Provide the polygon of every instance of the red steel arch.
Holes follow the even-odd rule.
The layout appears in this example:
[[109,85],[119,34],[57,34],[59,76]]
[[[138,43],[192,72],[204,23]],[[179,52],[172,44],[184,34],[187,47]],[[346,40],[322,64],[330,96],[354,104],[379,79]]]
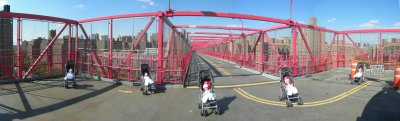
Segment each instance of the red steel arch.
[[[268,17],[253,15],[222,12],[198,11],[173,11],[163,12],[159,11],[157,12],[136,13],[130,14],[124,14],[100,17],[81,20],[72,20],[48,16],[36,15],[32,14],[16,13],[0,12],[0,18],[18,18],[18,43],[20,42],[20,28],[19,23],[22,18],[37,20],[44,20],[65,23],[63,30],[69,25],[69,29],[71,25],[80,26],[85,35],[87,41],[89,39],[84,29],[81,24],[98,21],[109,20],[111,28],[112,28],[113,19],[129,18],[136,17],[151,17],[158,20],[158,51],[158,60],[162,60],[165,59],[162,48],[164,36],[163,29],[167,28],[171,30],[167,35],[172,44],[177,41],[181,41],[182,37],[177,37],[183,35],[197,35],[201,34],[210,35],[225,35],[229,38],[209,37],[208,38],[194,37],[194,40],[198,40],[198,42],[191,42],[192,46],[197,49],[202,48],[203,53],[220,57],[225,59],[234,58],[233,53],[220,53],[217,55],[206,50],[209,48],[217,48],[211,50],[216,50],[220,51],[227,50],[228,45],[233,48],[232,52],[237,51],[242,55],[240,64],[247,66],[255,63],[250,60],[257,58],[253,56],[259,46],[264,51],[264,45],[259,43],[267,40],[275,54],[279,52],[266,32],[288,28],[292,30],[292,42],[293,46],[292,50],[296,50],[297,39],[302,38],[299,40],[303,41],[311,58],[314,58],[313,52],[312,54],[308,41],[309,38],[305,37],[303,30],[304,28],[333,33],[332,42],[328,45],[332,48],[334,41],[339,42],[336,38],[342,35],[343,41],[341,46],[344,46],[345,35],[349,39],[357,50],[364,53],[351,38],[348,34],[355,33],[390,33],[392,32],[399,33],[400,29],[382,29],[360,30],[349,30],[339,31],[328,29],[323,27],[307,25],[289,20]],[[277,23],[282,24],[270,28],[260,29],[237,27],[204,26],[174,25],[167,17],[182,17],[184,16],[215,17],[225,18],[242,19],[261,21]],[[190,28],[209,29],[232,30],[251,31],[251,32],[239,34],[232,33],[210,32],[194,32],[182,33],[178,32],[177,28]],[[158,61],[158,74],[162,76],[157,79],[157,82],[162,83],[164,82],[163,74],[170,72],[177,71],[184,73],[188,69],[184,67],[179,70],[163,70],[166,62],[162,61]],[[297,70],[298,59],[303,59],[298,57],[294,51],[290,58],[292,60],[283,63],[282,56],[279,56],[279,65],[281,66],[285,64],[292,65],[293,70]],[[22,69],[17,70],[19,79],[25,79],[30,73],[40,59],[39,57],[24,76],[26,77],[22,77]],[[183,65],[187,65],[190,60],[192,50],[185,53],[184,57],[180,57]],[[261,68],[257,69],[263,71],[265,66],[264,60],[264,55],[260,55],[261,59],[260,62]],[[253,43],[246,45],[250,42],[245,38],[248,36],[253,36],[257,36]],[[91,53],[96,57],[97,65],[98,67],[103,69],[96,53],[92,51]],[[245,50],[237,50],[239,47],[237,42],[244,43],[241,48],[246,48],[250,47],[250,51]],[[204,44],[200,41],[205,41],[207,40],[221,40],[216,42]],[[165,53],[167,56],[174,47],[175,43],[170,46]],[[75,57],[68,55],[69,59],[78,59],[76,52],[75,53]],[[191,47],[187,42],[181,46],[178,46],[178,48],[186,46]],[[48,47],[51,47],[57,37],[51,41]],[[341,53],[343,57],[337,56],[338,59],[344,60],[344,53]],[[146,27],[146,31],[152,23],[152,20]],[[21,61],[20,55],[18,55],[18,63],[22,62]],[[71,33],[69,36],[69,44],[71,41]],[[134,45],[137,45],[140,40],[139,38]],[[300,37],[297,37],[297,30],[300,34]],[[112,53],[110,50],[110,54],[109,58],[112,58]],[[47,49],[40,54],[43,56]],[[185,74],[181,74],[181,81]],[[118,70],[122,68],[119,67],[114,67]],[[329,57],[321,57],[326,60]],[[112,29],[111,30],[110,35],[112,38]],[[112,78],[109,73],[107,77]],[[68,50],[72,50],[70,45]],[[16,52],[20,54],[20,49]],[[329,47],[328,56],[330,52],[330,48]],[[164,22],[167,26],[163,26]],[[78,33],[78,29],[76,29],[76,33]],[[78,37],[75,37],[77,42]],[[344,49],[339,51],[344,52]],[[61,32],[56,35],[60,35],[62,31]],[[111,39],[110,40],[110,44],[112,44]],[[225,55],[232,55],[229,57]],[[315,63],[314,59],[311,60]]]

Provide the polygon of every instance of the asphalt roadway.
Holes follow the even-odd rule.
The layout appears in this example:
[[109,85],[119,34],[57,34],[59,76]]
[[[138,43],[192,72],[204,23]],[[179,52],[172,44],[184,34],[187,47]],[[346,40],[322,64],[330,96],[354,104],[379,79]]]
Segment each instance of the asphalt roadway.
[[[393,77],[393,72],[388,71],[382,76],[371,76],[367,74],[369,80],[361,85],[351,85],[348,77],[349,69],[336,69],[304,77],[296,78],[296,85],[304,102],[302,106],[295,104],[292,108],[287,108],[284,102],[277,101],[280,93],[279,84],[276,78],[268,78],[259,73],[245,70],[231,63],[205,55],[195,55],[194,64],[201,65],[200,69],[210,68],[214,73],[216,84],[216,93],[221,111],[221,115],[214,115],[200,116],[200,111],[197,106],[199,91],[195,85],[187,88],[166,88],[160,87],[158,93],[151,95],[142,95],[138,88],[82,78],[78,79],[79,89],[64,89],[62,79],[52,79],[14,84],[6,84],[0,85],[0,121],[22,120],[37,121],[160,121],[400,121],[400,93],[391,89]],[[196,68],[191,73],[196,76]],[[191,79],[194,83],[197,79]]]

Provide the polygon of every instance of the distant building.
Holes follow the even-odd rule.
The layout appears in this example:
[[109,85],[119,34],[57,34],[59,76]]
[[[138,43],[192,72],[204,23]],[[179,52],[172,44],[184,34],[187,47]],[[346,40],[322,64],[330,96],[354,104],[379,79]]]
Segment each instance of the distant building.
[[149,48],[157,48],[157,44],[159,44],[157,42],[158,38],[158,34],[157,33],[153,33],[152,35],[151,33],[150,39],[150,43],[148,47]]
[[[13,20],[9,18],[0,18],[0,65],[4,67],[9,67],[6,69],[0,69],[0,77],[8,76],[2,71],[8,71],[8,73],[12,74],[13,64],[13,55],[14,57],[13,48]],[[10,5],[4,5],[4,9],[3,12],[10,12]]]
[[[138,47],[135,49],[144,50],[146,49],[146,45],[148,44],[146,44],[148,40],[147,39],[147,32],[145,32],[142,38],[139,43]],[[138,32],[137,36],[139,36],[142,32],[144,30],[140,30],[142,31]]]

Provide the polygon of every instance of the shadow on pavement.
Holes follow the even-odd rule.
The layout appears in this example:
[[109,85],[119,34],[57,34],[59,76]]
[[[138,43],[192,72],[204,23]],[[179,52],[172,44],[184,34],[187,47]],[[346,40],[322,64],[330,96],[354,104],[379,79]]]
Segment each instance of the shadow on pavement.
[[371,98],[367,104],[364,108],[362,115],[359,117],[357,117],[357,121],[400,121],[400,109],[399,111],[400,105],[400,96],[399,92],[387,87],[384,87],[381,91]]
[[220,109],[220,115],[224,114],[225,112],[229,110],[229,105],[238,97],[234,96],[230,96],[228,97],[226,96],[218,100],[218,105]]
[[[121,85],[118,85],[114,84],[106,87],[99,90],[96,90],[92,92],[70,99],[57,103],[43,107],[35,109],[26,108],[31,106],[24,104],[27,102],[23,102],[26,109],[26,111],[21,111],[14,109],[11,108],[4,105],[0,105],[0,109],[6,109],[11,110],[10,113],[4,114],[0,114],[0,121],[10,121],[14,119],[24,119],[35,116],[61,109],[62,108],[69,106],[82,101],[99,95],[115,88]],[[88,85],[80,85],[84,87],[81,88],[90,87],[89,85]],[[23,101],[23,94],[21,98]]]
[[249,76],[260,75],[262,74],[238,74],[236,75],[230,75],[218,76],[215,77],[240,77]]

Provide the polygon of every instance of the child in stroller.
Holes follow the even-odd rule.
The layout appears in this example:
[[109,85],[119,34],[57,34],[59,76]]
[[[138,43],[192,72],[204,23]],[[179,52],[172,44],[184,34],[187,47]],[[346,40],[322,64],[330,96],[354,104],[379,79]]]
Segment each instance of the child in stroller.
[[74,68],[75,64],[74,60],[68,60],[65,66],[66,75],[64,79],[65,80],[64,82],[64,86],[67,90],[69,87],[69,85],[73,85],[71,86],[75,89],[77,89],[77,85],[75,79],[74,70],[75,70]]
[[140,76],[141,84],[141,90],[143,95],[146,95],[152,93],[150,94],[154,94],[154,93],[156,89],[156,85],[152,79],[151,78],[150,68],[149,64],[143,64],[140,66],[141,74],[141,78]]
[[297,88],[292,85],[294,84],[290,81],[290,77],[284,77],[285,91],[286,89],[287,95],[289,95],[290,98],[292,96],[298,94],[298,92]]
[[64,86],[67,90],[68,89],[70,84],[72,84],[73,88],[76,89],[77,89],[77,85],[75,80],[75,76],[72,69],[69,69],[69,70],[64,79],[65,81],[64,82]]
[[297,102],[298,105],[303,105],[303,102],[301,98],[298,90],[295,86],[294,80],[293,78],[291,69],[287,67],[283,67],[281,71],[281,77],[280,86],[281,90],[280,101],[286,100],[286,103],[287,107],[291,107],[293,106],[292,102]]
[[203,70],[199,72],[199,81],[200,79],[199,85],[200,89],[199,98],[199,109],[201,109],[201,115],[204,116],[207,114],[207,109],[215,109],[212,111],[215,111],[215,114],[219,114],[219,111],[217,103],[217,99],[215,94],[214,81],[210,70]]
[[357,83],[359,85],[363,82],[365,81],[364,74],[365,64],[361,62],[359,62],[358,64],[357,62],[356,75],[355,73],[354,78],[351,82],[351,84]]
[[205,81],[203,85],[202,103],[207,103],[209,100],[209,102],[217,100],[216,99],[216,97],[214,93],[213,94],[213,90],[212,92],[210,88],[211,87],[211,83],[208,79],[208,81]]

